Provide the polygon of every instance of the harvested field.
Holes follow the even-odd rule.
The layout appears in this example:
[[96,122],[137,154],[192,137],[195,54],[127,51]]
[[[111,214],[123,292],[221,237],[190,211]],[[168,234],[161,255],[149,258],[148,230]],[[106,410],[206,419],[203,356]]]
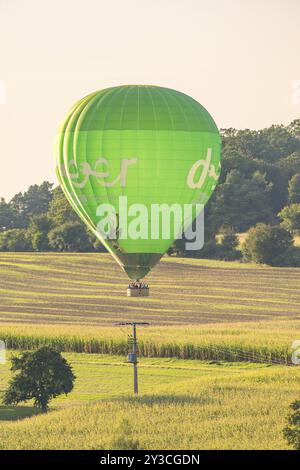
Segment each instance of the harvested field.
[[300,269],[258,267],[252,265],[214,261],[165,258],[147,279],[150,285],[151,291],[149,298],[126,298],[127,277],[108,254],[32,254],[0,253],[0,290],[1,294],[0,321],[19,323],[51,324],[110,325],[114,322],[133,319],[147,321],[155,325],[197,324],[234,322],[275,319],[287,319],[292,320],[300,318]]

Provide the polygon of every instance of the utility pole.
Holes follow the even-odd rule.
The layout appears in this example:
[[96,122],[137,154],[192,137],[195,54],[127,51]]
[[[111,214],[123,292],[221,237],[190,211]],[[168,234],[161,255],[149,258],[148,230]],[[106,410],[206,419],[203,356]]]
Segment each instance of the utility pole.
[[138,394],[138,370],[137,366],[138,362],[137,357],[137,328],[136,330],[137,325],[149,325],[149,323],[145,322],[122,322],[115,325],[120,326],[129,326],[129,325],[133,327],[132,335],[128,335],[128,343],[129,349],[127,358],[127,362],[132,363],[133,365],[133,376],[134,382],[133,380],[134,388],[134,394]]

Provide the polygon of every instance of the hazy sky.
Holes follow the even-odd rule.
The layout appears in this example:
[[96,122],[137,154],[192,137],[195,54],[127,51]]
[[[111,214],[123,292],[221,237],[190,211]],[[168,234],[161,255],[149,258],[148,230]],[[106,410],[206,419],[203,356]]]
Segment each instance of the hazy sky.
[[[56,181],[54,172],[53,141],[58,126],[73,103],[91,91],[119,84],[153,84],[171,87],[187,93],[203,104],[213,116],[219,127],[260,128],[275,123],[288,123],[300,115],[300,103],[292,102],[292,86],[300,77],[300,0],[53,0],[0,0],[0,91],[0,144],[1,166],[0,195],[9,198],[17,192],[26,189],[29,184],[40,183],[44,180]],[[6,102],[2,95],[6,87]]]

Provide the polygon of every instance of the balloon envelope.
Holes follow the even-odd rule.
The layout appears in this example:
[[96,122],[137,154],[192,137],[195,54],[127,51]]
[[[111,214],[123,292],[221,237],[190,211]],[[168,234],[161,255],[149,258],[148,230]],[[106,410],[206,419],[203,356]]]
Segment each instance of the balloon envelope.
[[[57,135],[56,148],[57,174],[63,190],[72,206],[82,219],[102,242],[132,279],[141,279],[159,260],[171,245],[176,237],[172,234],[163,236],[161,226],[155,236],[151,236],[152,205],[184,205],[189,204],[196,208],[196,203],[206,204],[215,187],[220,171],[220,154],[221,140],[217,127],[209,113],[197,101],[182,93],[171,89],[155,86],[129,85],[105,89],[91,94],[76,103],[67,116]],[[113,239],[105,238],[99,227],[104,203],[117,208],[114,223],[118,225],[122,212],[131,208],[131,218],[137,215],[136,204],[143,205],[148,211],[146,217],[149,224],[138,239],[136,235],[124,237],[118,233]],[[137,230],[138,221],[134,221]]]

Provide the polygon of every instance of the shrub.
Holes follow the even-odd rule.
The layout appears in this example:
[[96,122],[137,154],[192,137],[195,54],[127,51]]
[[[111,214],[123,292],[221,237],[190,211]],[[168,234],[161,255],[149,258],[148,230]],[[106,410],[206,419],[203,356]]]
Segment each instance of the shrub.
[[267,264],[273,266],[282,266],[286,265],[286,259],[290,257],[291,250],[293,247],[293,239],[291,234],[287,230],[280,226],[273,226],[260,223],[248,231],[246,239],[242,246],[242,250],[243,256],[246,261],[251,261],[257,263]]
[[289,206],[284,207],[280,213],[278,215],[281,219],[282,220],[281,225],[283,227],[291,232],[298,233],[300,233],[300,203],[296,204],[292,204]]
[[239,246],[239,241],[233,227],[227,226],[223,226],[220,230],[220,244],[216,248],[216,257],[223,260],[232,261],[239,259],[241,256],[241,252],[237,250],[238,244]]

